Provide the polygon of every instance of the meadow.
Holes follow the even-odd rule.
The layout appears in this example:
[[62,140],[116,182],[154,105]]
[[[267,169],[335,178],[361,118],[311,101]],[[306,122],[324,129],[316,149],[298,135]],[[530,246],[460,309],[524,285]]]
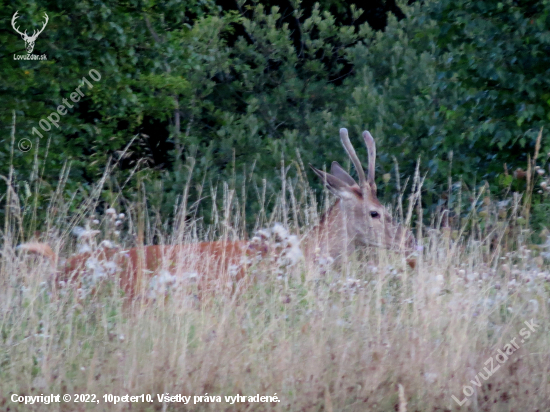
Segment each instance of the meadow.
[[[201,202],[182,201],[175,206],[177,224],[167,224],[156,210],[149,209],[145,191],[140,202],[131,202],[114,192],[109,210],[101,209],[94,194],[104,190],[113,170],[108,167],[87,201],[72,213],[71,194],[64,192],[62,175],[50,200],[44,232],[29,234],[34,209],[11,185],[3,196],[10,208],[3,226],[0,301],[0,409],[13,411],[88,410],[367,411],[477,411],[548,410],[550,365],[548,323],[550,276],[548,265],[550,242],[533,244],[533,232],[524,218],[529,208],[529,193],[511,193],[507,199],[494,199],[482,189],[455,199],[471,198],[471,204],[456,203],[433,213],[430,225],[411,224],[412,213],[419,210],[422,180],[417,168],[410,196],[393,207],[397,219],[413,228],[418,244],[415,269],[407,265],[405,257],[382,249],[360,250],[340,264],[263,265],[248,271],[256,282],[240,293],[201,294],[193,283],[149,283],[138,297],[131,300],[117,284],[117,273],[100,266],[90,266],[85,278],[59,283],[50,260],[18,250],[16,246],[32,237],[50,243],[61,259],[84,250],[99,251],[103,246],[127,248],[142,243],[182,244],[202,240],[245,238],[243,200],[231,182],[220,185],[221,199],[207,204],[213,211],[209,223],[201,217]],[[305,233],[316,225],[332,199],[324,195],[320,204],[306,180],[287,176],[282,191],[262,203],[254,229],[271,228],[279,221],[284,236]],[[70,394],[72,402],[28,405],[12,401],[42,394]],[[533,160],[529,188],[538,187],[545,177]],[[463,190],[459,182],[449,182],[449,191]],[[90,394],[76,403],[75,394]],[[123,395],[142,396],[131,402]],[[82,236],[83,232],[95,231],[93,236]],[[463,219],[449,219],[453,212]]]
[[[340,0],[133,1],[81,0],[70,7],[55,0],[13,0],[1,8],[0,145],[0,411],[177,411],[498,411],[550,411],[550,227],[550,142],[547,131],[550,118],[550,0],[380,0],[358,3]],[[337,133],[348,127],[360,160],[370,158],[368,176],[377,176],[374,192],[396,220],[415,235],[414,254],[363,246],[335,261],[321,254],[304,260],[308,242],[296,243],[316,227],[336,200],[319,179],[335,160],[343,165],[331,189],[351,189],[363,169],[346,161]],[[259,235],[268,253],[255,256],[240,283],[230,267],[207,275],[225,282],[207,293],[200,286],[203,273],[142,270],[135,296],[122,285],[123,273],[105,254],[141,253],[143,246],[195,244],[205,241],[253,241]],[[91,254],[78,274],[61,277],[68,261],[84,253]],[[365,128],[376,138],[377,150],[356,145]],[[41,242],[53,248],[49,257],[30,252],[28,242]],[[358,207],[358,194],[371,194],[363,184],[346,192]],[[189,253],[185,259],[211,264],[205,254]],[[363,230],[350,219],[342,227]],[[35,30],[36,44],[24,39]]]

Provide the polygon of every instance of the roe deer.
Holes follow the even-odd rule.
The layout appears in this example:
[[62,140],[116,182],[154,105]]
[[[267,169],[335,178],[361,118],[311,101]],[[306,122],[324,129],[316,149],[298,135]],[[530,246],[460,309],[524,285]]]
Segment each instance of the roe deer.
[[[318,249],[323,253],[328,255],[333,259],[337,259],[344,254],[349,254],[358,247],[373,246],[396,250],[405,250],[412,251],[415,241],[411,232],[403,226],[396,224],[377,197],[377,188],[374,178],[375,173],[376,147],[373,137],[367,130],[362,133],[368,152],[368,172],[366,176],[354,149],[349,139],[347,129],[341,128],[340,133],[341,141],[356,170],[359,180],[358,184],[336,161],[332,163],[330,174],[322,171],[310,165],[312,169],[323,181],[330,192],[339,198],[322,218],[320,224],[311,231],[302,241],[305,255],[310,255],[313,248]],[[408,263],[412,266],[412,260]]]
[[[80,279],[83,275],[96,273],[99,277],[107,275],[119,276],[121,287],[132,297],[154,285],[168,285],[185,280],[196,282],[201,291],[238,288],[245,289],[251,279],[246,273],[253,259],[265,257],[275,252],[257,235],[250,241],[223,241],[205,242],[176,245],[162,245],[140,246],[124,251],[113,248],[103,248],[93,253],[82,253],[68,258],[58,274],[56,280]],[[287,263],[293,264],[302,254],[306,261],[313,264],[320,255],[336,261],[358,248],[369,246],[381,247],[398,251],[412,251],[415,241],[411,232],[393,221],[376,197],[375,169],[376,149],[374,140],[367,130],[363,134],[368,153],[368,172],[366,176],[348,136],[347,130],[343,127],[340,131],[341,141],[358,174],[358,183],[336,162],[332,163],[330,174],[310,166],[317,176],[321,178],[326,186],[338,199],[321,219],[319,224],[307,233],[299,242],[295,236],[290,236],[282,249],[293,250],[292,256],[288,255]],[[20,245],[20,249],[46,256],[57,267],[58,258],[49,246],[43,243],[28,243]],[[414,267],[415,260],[408,259],[409,266]]]

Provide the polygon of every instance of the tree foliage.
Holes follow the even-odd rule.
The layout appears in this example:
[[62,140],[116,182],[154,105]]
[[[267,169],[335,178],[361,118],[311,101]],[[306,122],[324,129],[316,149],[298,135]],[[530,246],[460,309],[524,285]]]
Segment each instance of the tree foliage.
[[[68,9],[59,1],[12,2],[0,10],[5,24],[0,33],[2,75],[0,81],[0,119],[4,132],[0,137],[0,174],[7,176],[11,164],[16,172],[15,181],[43,181],[47,197],[66,161],[72,162],[67,187],[85,195],[89,184],[99,178],[109,158],[114,158],[127,173],[137,167],[152,182],[162,179],[163,185],[156,202],[167,205],[181,192],[187,175],[183,165],[190,155],[196,158],[195,176],[212,180],[235,175],[239,184],[253,165],[255,180],[265,178],[275,187],[281,159],[296,159],[298,149],[303,161],[319,166],[333,160],[346,160],[337,137],[339,127],[347,126],[354,137],[367,127],[378,141],[378,174],[391,172],[396,157],[402,174],[411,175],[418,157],[426,175],[424,203],[430,207],[450,173],[463,176],[465,182],[501,182],[505,163],[510,170],[526,163],[526,154],[533,151],[536,134],[550,120],[550,1],[429,1],[396,8],[392,2],[384,30],[373,31],[363,10],[341,2],[325,2],[304,8],[295,0],[282,9],[267,2],[238,0],[236,9],[223,8],[210,1],[165,2],[133,0],[121,2],[83,1]],[[79,103],[40,139],[31,131],[79,86],[92,68],[102,75]],[[12,54],[23,54],[23,43],[8,24],[18,9],[23,27],[37,28],[45,11],[51,19],[36,43],[35,54],[47,54],[48,61],[13,60]],[[16,140],[29,137],[34,147],[29,153],[12,150],[10,131],[13,110],[17,116]],[[544,131],[543,152],[550,148]],[[121,153],[132,142],[122,159]]]

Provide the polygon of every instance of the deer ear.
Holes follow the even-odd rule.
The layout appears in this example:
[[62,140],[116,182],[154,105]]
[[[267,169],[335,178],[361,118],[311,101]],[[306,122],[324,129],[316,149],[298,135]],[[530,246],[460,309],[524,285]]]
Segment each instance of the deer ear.
[[[349,185],[345,182],[337,177],[330,174],[317,169],[310,164],[310,168],[314,171],[316,175],[320,177],[330,192],[337,196],[341,198],[356,198],[359,193],[354,187]],[[357,186],[355,183],[354,181],[354,185]]]
[[334,161],[333,160],[331,167],[331,174],[333,175],[347,184],[347,185],[352,186],[357,185],[357,184],[353,178],[341,167],[338,162]]

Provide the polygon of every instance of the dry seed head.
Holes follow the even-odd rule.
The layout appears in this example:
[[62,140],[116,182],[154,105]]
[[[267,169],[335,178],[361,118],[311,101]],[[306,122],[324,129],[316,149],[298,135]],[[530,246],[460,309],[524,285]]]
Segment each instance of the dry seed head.
[[107,240],[103,240],[100,244],[101,247],[108,248],[112,248],[116,246],[111,242],[112,241]]
[[101,232],[99,230],[95,230],[85,229],[79,226],[75,226],[72,231],[72,234],[78,238],[79,239],[89,239],[94,237]]

